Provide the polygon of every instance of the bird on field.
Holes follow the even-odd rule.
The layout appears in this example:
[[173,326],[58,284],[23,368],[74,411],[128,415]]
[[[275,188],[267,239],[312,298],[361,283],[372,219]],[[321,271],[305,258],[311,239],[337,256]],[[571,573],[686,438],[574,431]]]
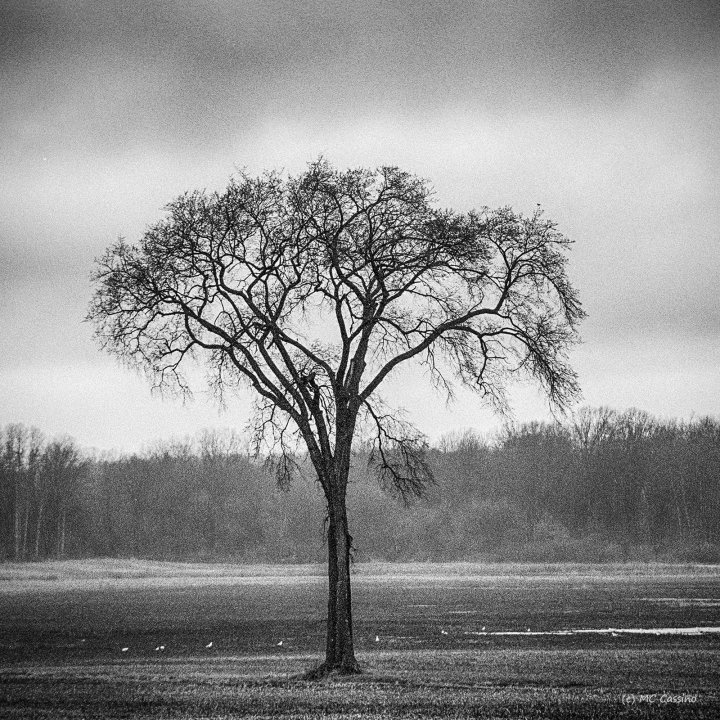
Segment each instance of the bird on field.
[[485,631],[486,630],[486,626],[483,626],[482,629],[482,631]]
[[128,651],[129,649],[129,647],[124,647],[121,649],[121,653],[122,651],[123,653]]
[[205,646],[207,648],[211,648],[213,647],[213,643],[212,641]]
[[380,639],[378,635],[376,635],[375,640],[376,643],[380,641]]
[[280,640],[277,644],[277,646],[282,646],[283,644],[283,640]]
[[447,631],[443,629],[441,629],[441,634],[444,635],[448,635],[448,631]]

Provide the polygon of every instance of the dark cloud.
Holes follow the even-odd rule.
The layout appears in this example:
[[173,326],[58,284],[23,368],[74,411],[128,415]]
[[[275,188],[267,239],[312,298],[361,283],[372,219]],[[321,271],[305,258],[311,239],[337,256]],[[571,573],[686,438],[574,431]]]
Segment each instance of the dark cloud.
[[[639,2],[432,2],[392,3],[376,2],[118,2],[15,2],[6,7],[0,46],[5,87],[21,101],[5,107],[6,121],[26,136],[50,134],[47,141],[58,140],[106,154],[150,142],[164,147],[211,142],[266,115],[281,112],[310,114],[385,107],[403,113],[451,105],[468,106],[492,114],[565,103],[606,103],[626,95],[640,77],[654,67],[701,62],[709,56],[717,57],[719,13],[717,3]],[[40,117],[50,117],[53,127],[32,121]]]

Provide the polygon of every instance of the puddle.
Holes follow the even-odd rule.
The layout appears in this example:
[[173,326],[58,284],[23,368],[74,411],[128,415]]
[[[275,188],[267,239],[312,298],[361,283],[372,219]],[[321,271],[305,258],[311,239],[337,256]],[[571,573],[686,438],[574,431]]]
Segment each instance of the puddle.
[[720,599],[714,598],[695,598],[669,597],[665,598],[661,597],[651,598],[653,597],[641,597],[634,599],[638,601],[650,602],[658,604],[674,605],[680,607],[720,607]]
[[699,626],[697,627],[667,628],[614,628],[586,629],[543,631],[466,631],[465,635],[494,636],[565,636],[585,634],[599,634],[615,636],[626,635],[671,635],[698,636],[706,634],[720,634],[720,626]]

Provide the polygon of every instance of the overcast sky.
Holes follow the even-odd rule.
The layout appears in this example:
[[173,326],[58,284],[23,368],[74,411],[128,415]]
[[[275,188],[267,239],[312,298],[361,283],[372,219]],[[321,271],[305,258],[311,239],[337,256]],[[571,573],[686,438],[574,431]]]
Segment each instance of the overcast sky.
[[[720,413],[720,3],[707,2],[507,2],[272,2],[108,2],[4,0],[0,13],[0,425],[18,421],[37,426],[49,436],[68,433],[87,448],[135,450],[157,439],[193,433],[204,427],[245,427],[248,401],[240,397],[223,414],[199,392],[193,405],[151,397],[148,382],[98,351],[84,317],[90,296],[93,259],[120,235],[134,241],[161,216],[164,204],[186,189],[221,189],[236,168],[300,170],[321,153],[339,167],[393,164],[431,180],[441,206],[459,209],[506,205],[530,213],[538,202],[575,243],[569,270],[589,314],[582,330],[584,342],[573,354],[587,404],[640,408],[667,418]],[[405,374],[388,391],[432,438],[470,426],[489,433],[500,423],[469,394],[450,407]],[[513,394],[517,419],[548,418],[547,407],[534,389],[522,386]]]

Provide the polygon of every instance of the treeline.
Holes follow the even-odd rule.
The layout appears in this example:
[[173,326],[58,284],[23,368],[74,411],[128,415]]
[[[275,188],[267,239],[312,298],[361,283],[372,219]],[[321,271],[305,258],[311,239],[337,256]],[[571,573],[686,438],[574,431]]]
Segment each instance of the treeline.
[[[444,439],[428,456],[437,481],[424,498],[407,505],[384,492],[369,473],[364,454],[356,455],[348,501],[357,559],[591,561],[654,560],[720,562],[720,421],[708,418],[690,422],[660,421],[638,410],[619,413],[603,408],[582,410],[565,423],[534,423],[508,427],[489,440],[470,433]],[[0,433],[0,559],[11,560],[96,556],[191,560],[221,560],[283,562],[323,560],[323,514],[321,493],[308,468],[287,490],[279,490],[263,463],[248,456],[236,435],[205,433],[194,440],[163,445],[135,456],[87,457],[68,438],[46,442],[37,430],[11,424]]]

